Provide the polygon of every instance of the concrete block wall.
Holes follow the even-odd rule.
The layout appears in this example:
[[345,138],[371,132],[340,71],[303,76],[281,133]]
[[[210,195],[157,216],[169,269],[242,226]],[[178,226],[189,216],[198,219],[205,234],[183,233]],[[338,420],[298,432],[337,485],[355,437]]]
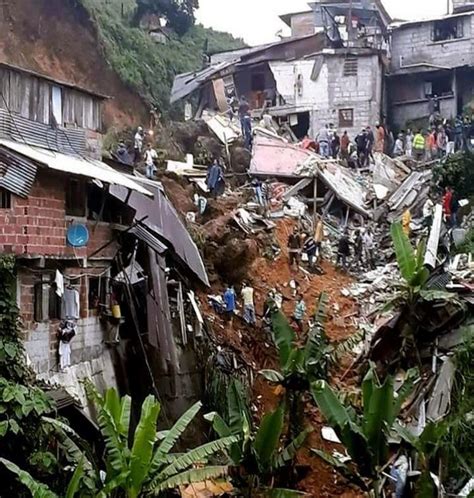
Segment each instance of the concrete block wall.
[[[393,31],[391,49],[391,69],[392,73],[407,71],[403,66],[424,62],[446,67],[457,67],[474,64],[474,14],[462,18],[464,25],[464,35],[462,39],[433,42],[431,36],[433,22],[420,23],[398,28]],[[426,70],[430,69],[417,67],[415,71]]]
[[[34,285],[40,281],[40,275],[36,272],[24,270],[18,273],[19,290],[18,301],[22,323],[24,345],[33,368],[39,374],[50,374],[58,371],[58,351],[59,341],[57,336],[60,320],[45,320],[41,322],[34,322]],[[80,298],[80,318],[77,322],[76,335],[71,342],[71,364],[75,365],[102,357],[106,348],[104,341],[106,336],[102,325],[95,311],[88,310],[88,277],[83,277],[77,281]],[[66,276],[78,275],[81,269],[72,268],[65,272]],[[99,274],[104,272],[103,268],[87,269],[90,274]]]
[[[92,253],[107,241],[113,239],[113,233],[108,224],[80,220],[89,226],[90,240],[87,248],[74,249],[66,245],[66,233],[68,226],[76,219],[66,215],[65,203],[66,175],[44,169],[38,169],[36,180],[27,199],[11,194],[11,209],[0,209],[0,252],[19,255],[63,256],[83,258]],[[117,244],[113,243],[100,253],[100,257],[112,258],[117,250]]]

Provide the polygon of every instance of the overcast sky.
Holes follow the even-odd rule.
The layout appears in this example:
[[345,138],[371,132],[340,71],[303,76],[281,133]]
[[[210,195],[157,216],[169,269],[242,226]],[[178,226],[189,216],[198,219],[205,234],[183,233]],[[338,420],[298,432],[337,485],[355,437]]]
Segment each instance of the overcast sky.
[[[308,9],[308,0],[200,0],[200,8],[197,14],[198,21],[207,27],[211,27],[217,30],[230,32],[235,36],[243,38],[248,44],[253,45],[269,42],[275,40],[278,31],[286,27],[279,19],[278,16],[285,13]],[[382,0],[392,17],[407,19],[425,18],[447,13],[447,0]]]

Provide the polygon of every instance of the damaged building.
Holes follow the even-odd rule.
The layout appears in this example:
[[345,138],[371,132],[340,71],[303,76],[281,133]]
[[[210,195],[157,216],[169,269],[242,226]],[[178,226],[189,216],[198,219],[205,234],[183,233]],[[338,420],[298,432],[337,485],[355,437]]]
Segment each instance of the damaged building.
[[[102,105],[106,97],[67,83],[17,67],[0,64],[2,96],[0,109],[0,253],[15,256],[17,263],[17,300],[21,315],[24,345],[32,368],[40,378],[65,386],[72,395],[86,403],[81,380],[88,377],[100,389],[113,386],[140,396],[148,393],[147,387],[159,384],[171,414],[180,414],[198,395],[202,379],[197,373],[194,339],[202,336],[202,319],[193,290],[208,285],[207,275],[198,250],[158,182],[147,182],[116,170],[102,161]],[[129,381],[138,371],[148,381],[136,385]],[[148,364],[148,371],[144,375],[139,369]],[[178,400],[179,406],[173,407],[173,400]]]
[[453,14],[422,21],[413,21],[398,23],[393,26],[391,34],[391,62],[387,82],[391,120],[396,127],[403,128],[408,124],[426,122],[434,110],[448,120],[462,114],[466,107],[474,99],[474,6],[472,2],[455,1]]
[[314,136],[324,124],[330,123],[355,135],[362,127],[380,120],[383,106],[383,80],[390,18],[379,1],[369,5],[359,2],[346,3],[321,1],[311,4],[311,13],[289,14],[283,18],[292,28],[294,36],[271,44],[212,55],[210,66],[197,73],[187,73],[176,77],[171,97],[172,103],[196,93],[200,94],[196,115],[200,116],[204,108],[221,112],[227,111],[229,98],[234,95],[247,97],[255,118],[266,112],[282,124],[289,126],[298,139],[308,134]]

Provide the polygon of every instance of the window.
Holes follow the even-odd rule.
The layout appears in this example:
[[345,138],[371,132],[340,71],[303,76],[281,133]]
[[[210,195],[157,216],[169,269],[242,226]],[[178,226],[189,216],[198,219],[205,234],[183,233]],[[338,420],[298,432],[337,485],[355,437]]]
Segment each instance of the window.
[[80,217],[86,216],[86,202],[87,198],[86,191],[86,185],[85,181],[78,179],[74,178],[70,178],[67,180],[66,191],[66,215]]
[[89,280],[88,307],[89,310],[97,310],[101,307],[105,307],[106,303],[107,295],[107,279],[104,275],[104,277],[90,277]]
[[49,320],[61,319],[61,298],[57,295],[55,287],[52,282],[53,276],[48,274],[43,276],[41,281],[34,285],[34,320],[38,322]]
[[452,75],[444,75],[432,79],[429,81],[425,81],[424,86],[425,96],[428,97],[451,95],[453,94]]
[[349,57],[345,59],[344,63],[343,74],[345,77],[352,76],[357,76],[358,74],[358,59],[355,57]]
[[339,112],[339,128],[349,128],[354,126],[354,110],[352,109],[340,109]]
[[463,17],[459,18],[454,18],[443,20],[435,21],[433,24],[431,36],[433,42],[446,41],[458,39],[463,38],[464,34],[464,18]]
[[11,196],[10,192],[4,189],[0,188],[0,209],[10,209],[11,207]]
[[62,126],[63,123],[62,118],[62,91],[61,87],[53,86],[52,88],[52,92],[51,96],[52,100],[52,113],[54,120],[56,124]]

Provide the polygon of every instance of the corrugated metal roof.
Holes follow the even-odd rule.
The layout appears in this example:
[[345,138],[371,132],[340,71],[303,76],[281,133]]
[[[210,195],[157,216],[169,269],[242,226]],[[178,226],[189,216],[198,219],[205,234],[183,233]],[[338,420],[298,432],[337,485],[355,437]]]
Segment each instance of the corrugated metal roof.
[[68,155],[8,140],[0,139],[0,145],[9,150],[15,152],[40,164],[55,170],[99,180],[112,185],[119,185],[152,197],[153,194],[137,183],[123,175],[101,161],[94,160],[90,160],[80,157]]
[[14,155],[7,149],[0,147],[0,169],[1,173],[0,178],[0,187],[1,187],[21,197],[27,197],[35,180],[36,176],[37,168],[36,164],[24,159],[20,156]]
[[137,238],[141,240],[145,243],[157,253],[161,255],[165,253],[169,248],[164,244],[145,227],[138,224],[130,230],[130,233],[134,234]]
[[209,282],[206,270],[201,256],[197,247],[175,209],[157,185],[154,189],[150,186],[148,188],[153,191],[153,198],[149,198],[134,192],[129,196],[127,191],[121,187],[115,186],[110,186],[110,193],[121,201],[126,202],[131,208],[135,210],[135,219],[140,220],[146,217],[141,224],[146,226],[151,232],[161,239],[167,242],[173,251],[205,285],[209,286]]

